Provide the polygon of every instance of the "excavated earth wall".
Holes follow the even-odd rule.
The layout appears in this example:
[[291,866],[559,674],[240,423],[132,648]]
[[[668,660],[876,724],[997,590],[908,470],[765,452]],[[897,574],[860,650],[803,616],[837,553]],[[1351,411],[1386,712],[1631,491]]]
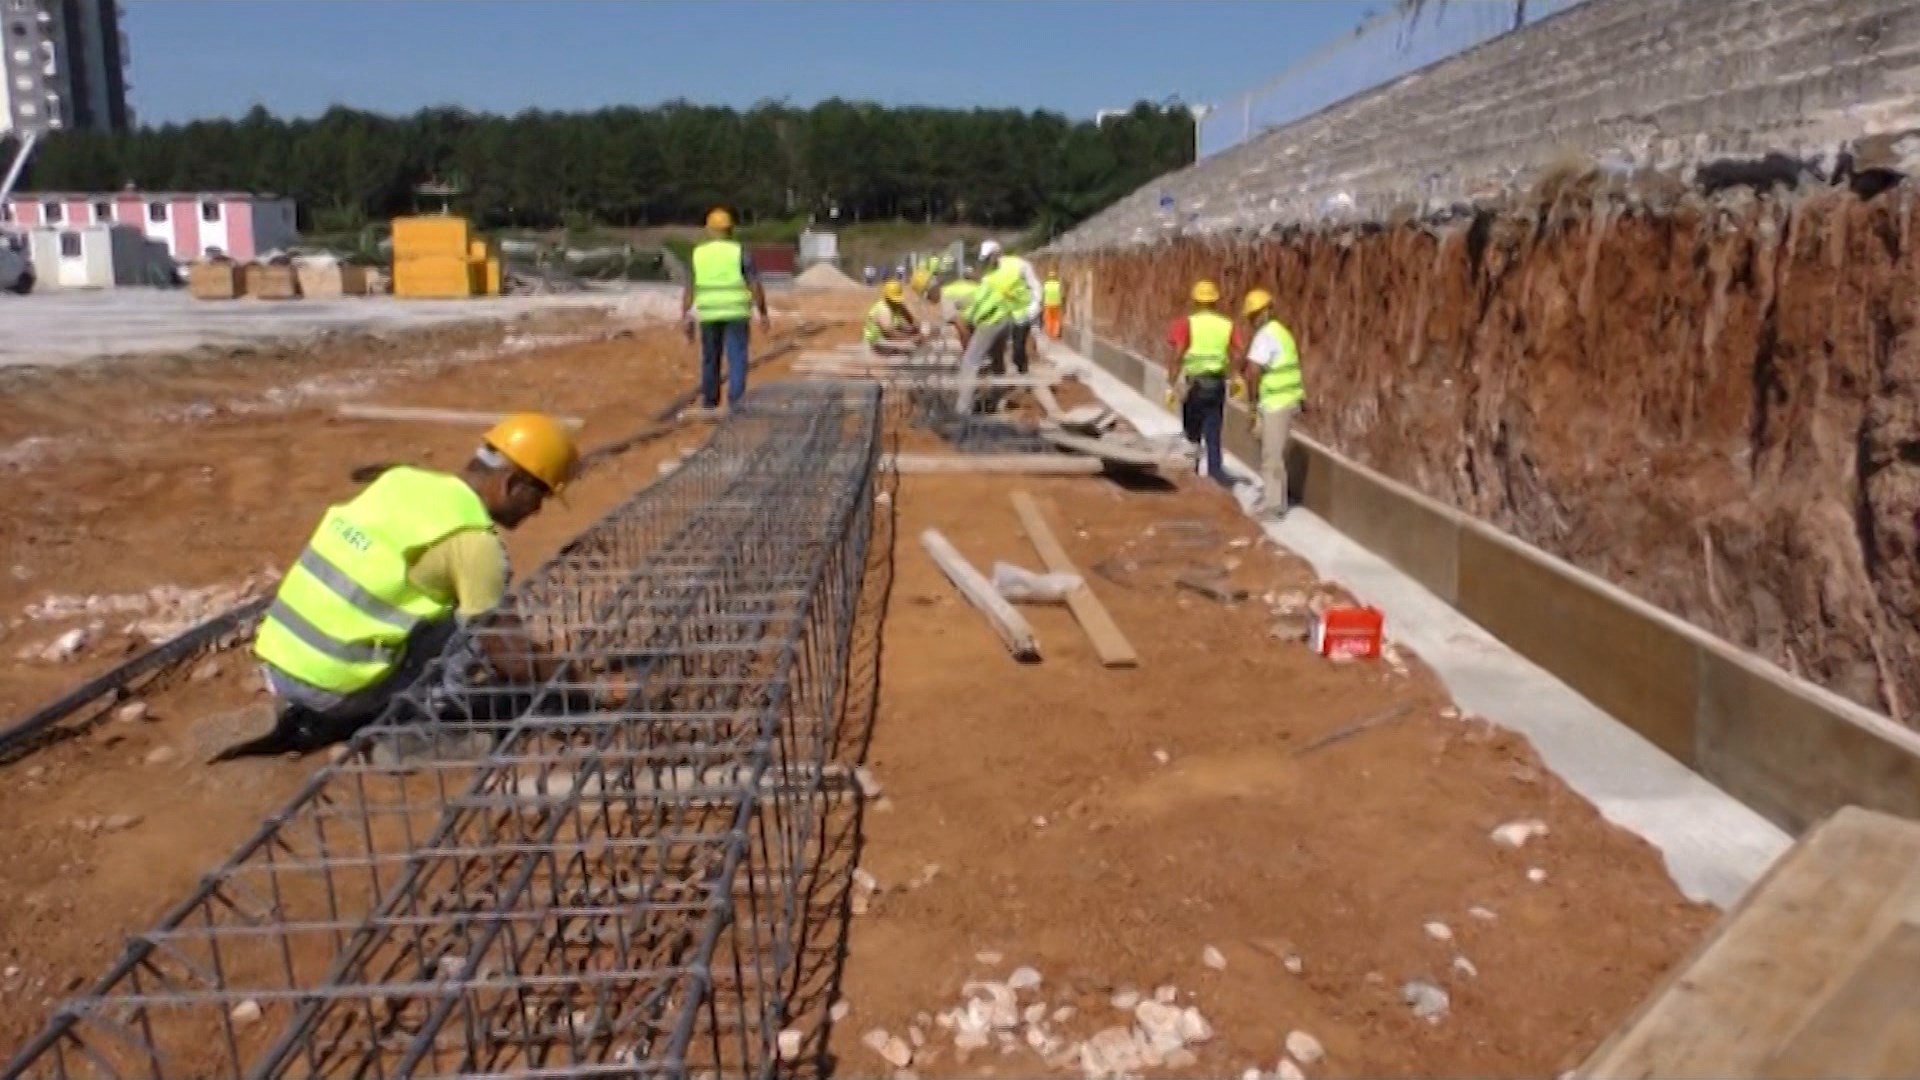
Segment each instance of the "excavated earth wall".
[[1858,702],[1913,725],[1920,716],[1920,327],[1920,268],[1912,220],[1918,192],[1911,180],[1864,198],[1843,188],[1679,195],[1665,205],[1573,184],[1454,222],[1293,230],[1059,255],[1072,296],[1069,313],[1100,337],[1156,359],[1192,280],[1213,276],[1234,301],[1251,287],[1269,287],[1301,345],[1310,392],[1303,430],[1345,454],[1559,556]]

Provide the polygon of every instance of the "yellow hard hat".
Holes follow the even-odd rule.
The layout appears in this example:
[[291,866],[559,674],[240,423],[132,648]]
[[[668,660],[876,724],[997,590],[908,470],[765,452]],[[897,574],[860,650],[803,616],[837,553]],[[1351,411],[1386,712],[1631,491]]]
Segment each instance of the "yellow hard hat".
[[931,275],[926,270],[917,270],[912,274],[909,285],[914,291],[924,291],[931,279]]
[[1242,315],[1250,316],[1271,305],[1272,297],[1265,289],[1254,289],[1248,293],[1243,302]]
[[733,218],[728,210],[717,207],[709,211],[705,221],[706,228],[717,231],[731,229],[733,225]]
[[904,290],[900,281],[896,279],[889,279],[882,286],[882,297],[890,302],[898,303],[904,301]]
[[520,413],[507,416],[486,433],[485,443],[519,468],[557,493],[573,476],[579,461],[578,449],[570,433],[552,417],[538,413]]
[[1209,304],[1217,302],[1220,298],[1220,293],[1216,284],[1209,280],[1201,280],[1194,285],[1191,292],[1191,300],[1197,303]]

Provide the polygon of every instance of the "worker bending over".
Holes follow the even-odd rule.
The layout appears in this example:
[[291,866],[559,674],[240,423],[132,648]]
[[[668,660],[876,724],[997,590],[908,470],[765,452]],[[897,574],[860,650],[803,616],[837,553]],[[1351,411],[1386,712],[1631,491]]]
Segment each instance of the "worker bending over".
[[1233,487],[1223,463],[1222,429],[1228,392],[1227,377],[1231,358],[1239,354],[1245,338],[1232,320],[1214,310],[1221,296],[1217,287],[1210,279],[1197,282],[1191,290],[1192,313],[1172,324],[1167,339],[1170,349],[1166,371],[1169,405],[1180,400],[1184,436],[1198,450],[1204,450],[1205,473],[1224,488]]
[[1062,336],[1062,311],[1064,300],[1064,292],[1057,271],[1050,271],[1042,285],[1043,315],[1045,332],[1049,338],[1057,340]]
[[996,267],[985,271],[962,316],[970,331],[960,360],[956,411],[963,416],[970,415],[974,407],[976,380],[983,369],[997,374],[1003,370],[1008,343],[1016,327],[1016,316],[1030,306],[1027,282],[1017,268],[993,261],[998,258],[998,245],[989,240],[981,246],[982,267]]
[[[1254,289],[1244,300],[1243,313],[1255,331],[1248,348],[1237,357],[1236,374],[1243,385],[1251,388],[1256,407],[1255,419],[1261,442],[1262,497],[1256,511],[1261,516],[1277,520],[1284,517],[1289,507],[1285,451],[1292,423],[1304,401],[1304,382],[1295,338],[1273,313],[1271,296],[1266,290]],[[1256,385],[1251,372],[1259,371]]]
[[682,295],[681,320],[691,331],[696,310],[701,354],[700,391],[701,408],[712,414],[720,407],[720,365],[723,348],[727,359],[727,405],[735,408],[747,390],[750,314],[757,309],[763,332],[770,326],[765,292],[751,258],[733,238],[733,219],[727,210],[718,207],[710,211],[705,222],[710,237],[692,250],[690,276]]
[[[1006,332],[1006,351],[1010,352],[1014,369],[1022,375],[1029,372],[1029,348],[1031,332],[1041,313],[1043,288],[1031,264],[1020,257],[1004,254],[998,241],[989,240],[982,243],[980,251],[984,283],[994,283],[997,278],[1011,302],[1008,316],[1010,324]],[[1004,356],[996,353],[994,368],[995,374],[1004,373]]]
[[942,323],[953,327],[962,351],[967,347],[971,334],[971,326],[966,317],[980,287],[972,267],[959,271],[959,276],[944,282],[936,282],[929,297],[938,304]]
[[[569,480],[578,464],[578,452],[568,431],[548,416],[528,413],[511,416],[492,428],[460,475],[407,466],[389,467],[352,499],[329,509],[280,586],[257,632],[254,649],[278,703],[275,726],[268,735],[228,748],[214,759],[310,750],[344,739],[378,717],[444,651],[458,624],[493,612],[505,595],[509,569],[498,529],[512,529],[532,515]],[[500,614],[490,621],[491,634],[475,636],[481,662],[510,683],[533,683],[548,677],[553,665],[532,646],[511,616]]]
[[864,340],[873,352],[885,355],[904,355],[912,353],[922,339],[921,326],[906,305],[904,288],[899,280],[889,280],[882,285],[881,296],[868,311],[864,329]]

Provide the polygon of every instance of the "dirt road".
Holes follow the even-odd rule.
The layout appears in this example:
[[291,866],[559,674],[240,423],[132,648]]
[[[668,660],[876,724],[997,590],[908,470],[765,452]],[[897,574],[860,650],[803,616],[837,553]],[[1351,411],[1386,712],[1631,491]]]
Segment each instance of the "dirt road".
[[[1696,939],[1711,914],[1681,900],[1647,845],[1603,823],[1513,736],[1455,712],[1416,659],[1337,665],[1310,655],[1275,611],[1336,594],[1297,560],[1261,541],[1219,493],[1186,480],[1170,491],[1125,490],[1102,479],[901,478],[870,762],[884,792],[865,812],[862,864],[880,883],[869,912],[853,919],[840,994],[851,1007],[828,1041],[843,1076],[887,1071],[862,1036],[922,1027],[919,1075],[1030,1075],[1051,1070],[1041,1053],[991,1044],[963,1061],[934,1016],[963,1003],[963,982],[1036,968],[1048,1031],[1064,1048],[1126,1021],[1111,996],[1168,986],[1213,1029],[1169,1074],[1211,1076],[1274,1067],[1289,1031],[1309,1031],[1325,1048],[1311,1075],[1538,1074],[1565,1067],[1601,1036]],[[457,330],[390,347],[349,343],[171,368],[41,377],[0,404],[0,440],[19,511],[0,525],[21,572],[0,576],[0,609],[10,617],[51,593],[85,595],[234,582],[291,556],[323,504],[350,492],[349,468],[380,459],[455,466],[471,446],[472,431],[337,420],[327,399],[271,403],[307,379],[378,380],[379,400],[455,408],[537,407],[584,416],[588,446],[634,430],[692,378],[686,345],[669,329],[523,323],[509,333],[532,346],[500,355],[500,330]],[[175,902],[309,775],[312,761],[252,760],[214,771],[197,762],[264,708],[243,650],[148,697],[153,721],[115,722],[6,766],[0,801],[10,840],[0,851],[0,1049],[18,1046],[62,998],[103,971],[123,941]],[[1018,666],[921,553],[915,537],[935,525],[984,569],[997,559],[1038,567],[1006,498],[1015,486],[1035,493],[1143,658],[1138,670],[1104,670],[1064,609],[1030,609],[1046,660]],[[701,437],[692,428],[599,470],[509,540],[517,566],[531,566]],[[0,684],[8,716],[53,694],[127,645],[106,633],[74,664],[14,663]],[[1194,565],[1225,569],[1252,598],[1227,608],[1171,584]],[[1409,980],[1427,980],[1450,997],[1444,1020],[1418,1020],[1402,997]],[[1343,725],[1402,706],[1393,722],[1307,755],[1300,748]],[[1496,825],[1532,818],[1550,830],[1515,852],[1489,839]],[[821,342],[853,341],[858,296],[814,304],[841,321]],[[0,647],[42,644],[62,623],[15,626]],[[926,435],[907,433],[903,449],[930,449]],[[471,351],[459,366],[424,363]]]

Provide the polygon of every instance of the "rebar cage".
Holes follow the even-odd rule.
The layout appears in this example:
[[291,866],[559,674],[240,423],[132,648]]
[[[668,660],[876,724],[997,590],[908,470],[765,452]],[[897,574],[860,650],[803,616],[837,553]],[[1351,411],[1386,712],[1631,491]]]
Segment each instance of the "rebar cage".
[[[796,938],[829,772],[824,759],[837,718],[872,518],[882,415],[878,386],[782,384],[763,385],[678,471],[619,506],[511,592],[513,617],[477,627],[457,646],[507,654],[534,642],[559,665],[542,681],[451,689],[444,661],[310,783],[155,929],[137,939],[93,991],[66,1004],[6,1072],[31,1077],[765,1076],[773,1071],[795,977]],[[426,754],[395,754],[395,738],[424,729],[443,734]]]

